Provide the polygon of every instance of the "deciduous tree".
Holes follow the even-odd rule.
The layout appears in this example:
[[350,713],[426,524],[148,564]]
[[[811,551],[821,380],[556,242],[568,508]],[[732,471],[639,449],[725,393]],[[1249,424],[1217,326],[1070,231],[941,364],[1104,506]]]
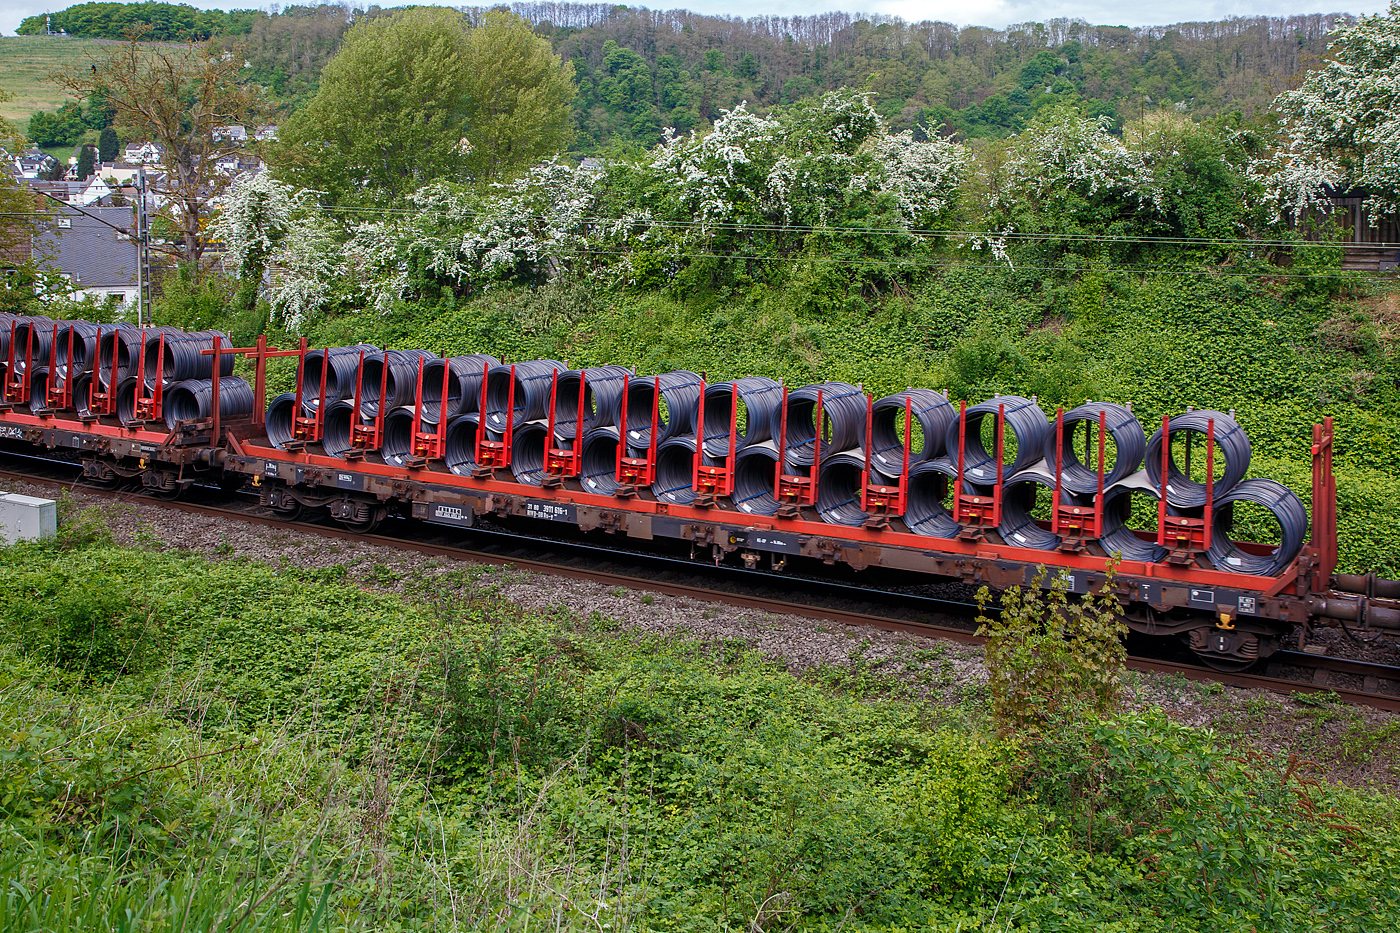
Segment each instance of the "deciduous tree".
[[171,250],[181,261],[198,267],[209,244],[202,231],[211,205],[222,196],[232,179],[215,168],[220,159],[241,149],[239,141],[214,136],[217,127],[233,124],[257,126],[265,109],[258,91],[242,82],[243,60],[236,54],[195,45],[173,47],[142,44],[138,34],[130,41],[60,76],[60,85],[79,96],[100,92],[114,114],[114,121],[129,138],[148,139],[161,147],[161,169],[150,189],[166,201],[165,215],[177,234]]

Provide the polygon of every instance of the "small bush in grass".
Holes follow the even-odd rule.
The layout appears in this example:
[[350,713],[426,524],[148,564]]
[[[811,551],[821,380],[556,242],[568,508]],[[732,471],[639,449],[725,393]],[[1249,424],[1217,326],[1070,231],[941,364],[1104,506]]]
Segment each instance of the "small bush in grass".
[[1126,655],[1123,639],[1128,630],[1121,617],[1121,606],[1112,591],[1112,569],[1100,591],[1080,597],[1070,595],[1066,581],[1057,577],[1046,587],[1047,568],[1041,566],[1027,587],[1015,586],[1001,594],[1001,613],[994,618],[985,615],[991,593],[985,586],[978,592],[978,634],[986,636],[985,662],[989,675],[989,692],[993,717],[1003,733],[1022,731],[1038,732],[1053,721],[1089,712],[1104,715],[1116,706]]

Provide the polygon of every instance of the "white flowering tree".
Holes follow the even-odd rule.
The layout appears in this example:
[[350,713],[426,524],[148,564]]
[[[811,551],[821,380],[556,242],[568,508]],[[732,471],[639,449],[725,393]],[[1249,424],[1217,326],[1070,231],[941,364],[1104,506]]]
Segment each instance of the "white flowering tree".
[[1328,189],[1361,188],[1370,194],[1369,208],[1373,214],[1400,210],[1400,0],[1392,0],[1389,11],[1336,27],[1329,46],[1335,59],[1308,75],[1299,89],[1281,94],[1275,104],[1285,120],[1285,145],[1277,157],[1277,170],[1269,175],[1269,186],[1280,208],[1296,217],[1320,201]]

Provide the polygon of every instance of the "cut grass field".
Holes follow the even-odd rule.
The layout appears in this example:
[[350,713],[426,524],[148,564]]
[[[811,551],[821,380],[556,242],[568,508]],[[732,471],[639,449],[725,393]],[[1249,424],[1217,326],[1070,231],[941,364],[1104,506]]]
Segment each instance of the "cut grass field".
[[0,104],[0,116],[17,121],[23,129],[31,115],[37,111],[54,110],[71,97],[52,80],[53,75],[76,65],[84,65],[92,54],[99,54],[103,47],[117,44],[112,40],[100,40],[36,36],[7,36],[0,39],[0,90],[7,91],[14,97]]

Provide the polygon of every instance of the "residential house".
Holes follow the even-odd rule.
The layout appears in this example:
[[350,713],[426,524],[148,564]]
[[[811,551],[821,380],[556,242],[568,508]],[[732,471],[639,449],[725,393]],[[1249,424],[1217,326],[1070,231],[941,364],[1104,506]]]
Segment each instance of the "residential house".
[[132,164],[152,164],[161,162],[163,158],[163,149],[154,143],[149,142],[145,143],[128,143],[123,152],[123,161]]
[[88,207],[85,212],[59,207],[53,220],[45,223],[46,229],[35,238],[34,252],[39,258],[41,267],[60,273],[70,284],[72,297],[80,299],[89,295],[102,302],[112,298],[120,304],[135,303],[137,295],[138,249],[133,237],[112,227],[133,231],[135,223],[133,209],[128,207]]
[[58,164],[57,160],[37,149],[31,149],[19,155],[11,156],[16,176],[20,178],[34,179],[48,173]]

